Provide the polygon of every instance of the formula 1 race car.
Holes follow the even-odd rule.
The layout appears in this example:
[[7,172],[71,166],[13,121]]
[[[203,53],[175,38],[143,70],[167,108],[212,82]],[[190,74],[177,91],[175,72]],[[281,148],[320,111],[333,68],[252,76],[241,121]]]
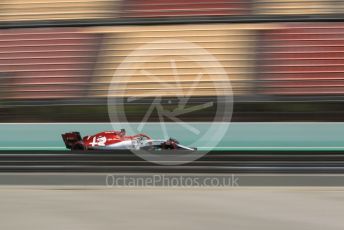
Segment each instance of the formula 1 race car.
[[145,134],[139,134],[132,136],[126,136],[126,132],[123,128],[121,131],[109,131],[101,132],[91,136],[86,136],[82,138],[79,132],[70,132],[61,135],[65,144],[66,148],[73,150],[121,150],[125,149],[134,150],[138,150],[142,149],[149,150],[163,150],[167,149],[176,150],[189,150],[193,151],[197,148],[190,148],[182,145],[176,140],[171,138],[167,140],[154,140]]

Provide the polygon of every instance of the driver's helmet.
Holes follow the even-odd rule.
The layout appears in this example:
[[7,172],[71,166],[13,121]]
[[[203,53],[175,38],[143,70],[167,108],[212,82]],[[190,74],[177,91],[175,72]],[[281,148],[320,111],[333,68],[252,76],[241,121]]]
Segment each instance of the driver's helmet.
[[120,131],[120,135],[123,136],[127,135],[126,134],[126,130],[125,129],[121,129]]

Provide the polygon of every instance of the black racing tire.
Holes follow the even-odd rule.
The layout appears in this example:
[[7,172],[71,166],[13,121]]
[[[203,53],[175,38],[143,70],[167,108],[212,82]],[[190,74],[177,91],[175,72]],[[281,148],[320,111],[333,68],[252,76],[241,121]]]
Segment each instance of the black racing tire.
[[73,145],[71,149],[73,151],[87,150],[86,149],[86,148],[84,144],[82,143],[77,143]]

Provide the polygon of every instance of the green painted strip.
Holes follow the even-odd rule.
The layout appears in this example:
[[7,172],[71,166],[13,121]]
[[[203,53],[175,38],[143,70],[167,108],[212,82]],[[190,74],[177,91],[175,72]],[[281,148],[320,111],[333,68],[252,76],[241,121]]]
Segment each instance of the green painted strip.
[[[204,135],[210,128],[215,130],[220,129],[227,125],[223,123],[186,123],[200,132],[196,134],[186,129],[183,125],[172,123],[165,123],[167,135],[178,139],[182,144],[196,147],[200,150],[210,150],[212,149],[221,151],[230,150],[242,151],[253,150],[274,150],[307,151],[327,150],[340,151],[344,150],[344,123],[295,123],[291,122],[285,123],[264,122],[262,123],[232,123],[224,133],[222,138],[215,136],[221,132],[210,133],[206,137]],[[21,150],[25,149],[30,150],[64,150],[64,145],[61,138],[62,133],[70,131],[80,131],[83,136],[96,133],[101,131],[125,128],[129,135],[137,133],[137,128],[139,124],[135,123],[126,124],[122,123],[118,123],[114,124],[115,129],[108,123],[41,123],[37,124],[33,123],[4,123],[0,125],[0,150]],[[143,128],[142,132],[149,134],[152,138],[159,139],[164,139],[164,128],[158,123],[148,123]]]

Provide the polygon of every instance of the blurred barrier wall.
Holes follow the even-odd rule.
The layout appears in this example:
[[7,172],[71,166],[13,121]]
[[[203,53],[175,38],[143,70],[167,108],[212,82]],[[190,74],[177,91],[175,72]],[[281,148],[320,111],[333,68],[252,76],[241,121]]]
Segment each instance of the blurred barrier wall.
[[[273,115],[277,112],[283,115],[281,119],[287,119],[294,110],[294,105],[276,105],[289,101],[302,103],[305,98],[311,103],[324,100],[338,103],[329,110],[329,104],[300,106],[298,111],[306,111],[305,117],[319,111],[327,118],[331,116],[335,110],[341,109],[344,118],[343,100],[344,88],[344,0],[198,0],[16,0],[1,0],[0,6],[0,43],[0,118],[5,117],[11,119],[11,113],[2,109],[14,108],[12,114],[17,114],[18,105],[33,106],[48,106],[54,102],[56,106],[50,114],[56,113],[58,106],[73,105],[88,105],[82,112],[86,117],[95,115],[95,106],[102,105],[104,110],[109,87],[112,80],[117,83],[116,87],[127,90],[121,94],[115,90],[109,96],[161,96],[165,97],[183,95],[191,90],[191,96],[207,100],[216,94],[216,90],[226,79],[218,70],[222,67],[231,82],[235,99],[242,114],[251,113],[255,116],[259,113]],[[191,48],[180,46],[184,43],[190,43],[202,49],[218,61],[213,62]],[[244,103],[251,103],[252,108],[249,113]],[[134,105],[132,111],[145,110]],[[79,120],[80,114],[78,110],[75,114],[75,120]],[[69,109],[63,116],[69,117],[71,113]],[[135,59],[125,59],[134,55]],[[177,79],[179,85],[174,86]]]
[[61,20],[74,19],[79,20],[86,19],[109,18],[114,18],[118,17],[120,0],[1,0],[0,5],[0,19],[4,21],[18,21],[41,20]]
[[216,1],[208,0],[200,0],[196,1],[192,0],[126,0],[128,1],[123,1],[124,17],[165,17],[186,16],[215,15],[248,15],[250,12],[251,4],[251,0],[214,0]]
[[[185,95],[190,92],[192,96],[209,96],[216,95],[216,88],[221,87],[221,82],[231,80],[234,93],[238,95],[247,94],[252,86],[254,62],[253,58],[254,54],[255,30],[251,25],[240,25],[212,24],[210,25],[193,25],[159,26],[119,27],[111,27],[95,29],[99,33],[104,34],[97,63],[92,89],[89,95],[103,97],[107,96],[110,80],[120,83],[115,87],[120,87],[121,83],[126,90],[125,96],[138,96],[142,95],[157,96],[171,96],[178,95],[176,91],[180,90],[179,95]],[[225,77],[221,71],[222,67],[227,75]],[[203,54],[201,49],[209,55]],[[109,96],[123,96],[117,94]]]
[[262,30],[259,45],[259,79],[262,83],[257,86],[262,94],[283,95],[344,95],[344,23],[285,23],[276,28],[269,30]]
[[123,18],[178,17],[194,16],[257,15],[298,15],[319,14],[344,13],[344,4],[342,0],[214,0],[216,1],[208,0],[141,0],[2,0],[0,3],[0,21],[18,21],[61,20],[110,19],[114,19],[119,17]]
[[254,11],[255,14],[270,15],[295,15],[300,14],[298,15],[307,14],[324,14],[335,13],[339,12],[337,7],[342,7],[343,4],[342,1],[330,0],[255,0]]
[[97,34],[83,33],[81,29],[75,28],[45,28],[41,29],[22,29],[4,30],[0,31],[0,69],[2,81],[0,87],[4,93],[3,98],[8,99],[35,99],[60,98],[81,97],[87,95],[88,84],[92,74],[96,57],[98,38]]
[[[176,90],[181,90],[181,95],[193,88],[191,96],[216,96],[216,87],[220,87],[222,81],[231,80],[234,96],[249,95],[253,96],[268,95],[283,95],[288,96],[311,95],[344,95],[344,23],[267,23],[265,24],[216,24],[153,26],[122,26],[100,27],[13,29],[0,31],[0,70],[1,78],[0,85],[3,99],[22,99],[77,98],[87,97],[92,98],[107,97],[109,86],[112,80],[127,89],[125,94],[114,94],[109,96],[138,96],[143,95],[158,96],[169,96],[176,95]],[[190,43],[202,49],[217,60],[216,64],[193,48],[182,46],[183,42]],[[228,76],[223,76],[218,68],[222,68]],[[158,82],[165,82],[164,90],[160,90],[163,85]],[[121,70],[121,76],[115,70]],[[175,85],[176,79],[181,84]]]

